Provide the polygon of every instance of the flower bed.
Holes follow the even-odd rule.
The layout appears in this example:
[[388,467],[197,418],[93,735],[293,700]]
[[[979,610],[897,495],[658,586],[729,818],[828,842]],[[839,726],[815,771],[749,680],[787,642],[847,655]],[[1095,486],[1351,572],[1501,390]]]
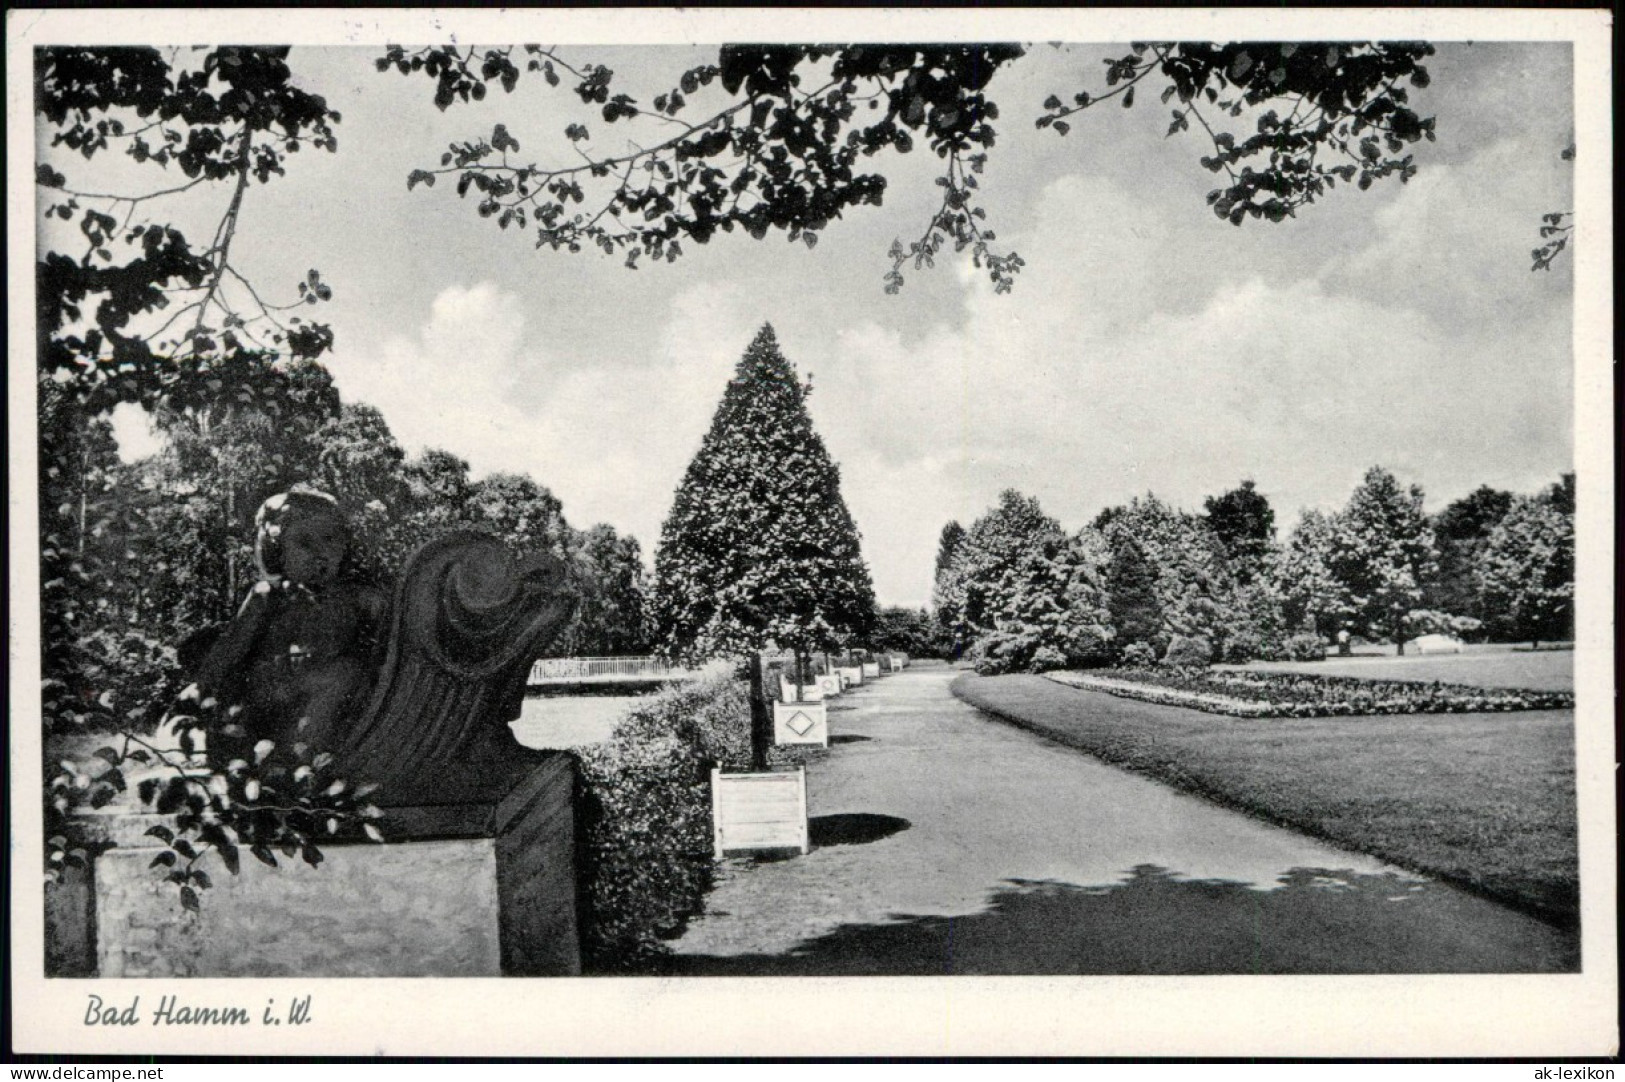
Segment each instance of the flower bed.
[[1181,706],[1235,717],[1254,718],[1352,716],[1390,714],[1492,712],[1573,708],[1574,698],[1570,692],[1468,686],[1453,684],[1255,671],[1109,669],[1049,674],[1051,678],[1068,685],[1164,705]]

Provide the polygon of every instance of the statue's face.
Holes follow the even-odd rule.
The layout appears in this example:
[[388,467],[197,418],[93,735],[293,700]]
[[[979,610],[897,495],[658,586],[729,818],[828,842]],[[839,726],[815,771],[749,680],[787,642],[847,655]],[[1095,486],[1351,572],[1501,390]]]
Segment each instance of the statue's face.
[[282,537],[284,574],[289,581],[310,586],[319,586],[329,584],[337,574],[348,545],[347,531],[341,522],[325,516],[313,516],[296,520],[288,525]]

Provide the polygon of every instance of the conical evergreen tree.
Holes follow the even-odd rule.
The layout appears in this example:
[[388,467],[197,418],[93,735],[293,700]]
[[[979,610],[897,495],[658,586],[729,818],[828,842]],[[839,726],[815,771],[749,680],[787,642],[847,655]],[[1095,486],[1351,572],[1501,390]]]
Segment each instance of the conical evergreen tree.
[[771,326],[765,324],[741,359],[701,447],[681,480],[657,550],[655,604],[662,652],[689,662],[741,655],[772,646],[804,653],[838,648],[868,631],[875,615],[871,578],[860,552],[859,535],[839,490],[839,472],[813,428],[805,403],[809,389],[781,353]]
[[1108,527],[1107,536],[1110,549],[1110,559],[1107,570],[1107,586],[1111,621],[1115,627],[1117,647],[1120,651],[1135,643],[1146,643],[1159,652],[1167,644],[1163,628],[1163,613],[1156,594],[1156,571],[1139,542],[1125,529]]

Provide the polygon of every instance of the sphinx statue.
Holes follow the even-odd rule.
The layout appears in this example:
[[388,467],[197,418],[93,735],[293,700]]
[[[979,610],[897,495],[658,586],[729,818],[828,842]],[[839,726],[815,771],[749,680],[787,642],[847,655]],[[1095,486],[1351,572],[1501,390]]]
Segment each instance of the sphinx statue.
[[270,742],[270,764],[289,767],[314,752],[330,753],[338,776],[379,784],[378,803],[390,806],[454,804],[497,799],[546,756],[519,745],[507,723],[518,717],[530,664],[568,625],[577,603],[564,562],[546,553],[518,559],[496,538],[474,532],[451,533],[425,544],[410,558],[391,596],[354,578],[350,530],[334,499],[313,489],[299,487],[265,501],[256,520],[256,560],[261,576],[233,621],[212,641],[195,672],[201,695],[229,705],[226,722],[208,733],[208,757],[217,768]]

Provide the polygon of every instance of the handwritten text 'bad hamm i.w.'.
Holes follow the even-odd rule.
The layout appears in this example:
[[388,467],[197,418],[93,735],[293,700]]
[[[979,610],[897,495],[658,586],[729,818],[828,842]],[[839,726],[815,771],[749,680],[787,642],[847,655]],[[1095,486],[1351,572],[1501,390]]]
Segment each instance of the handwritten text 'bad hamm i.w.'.
[[177,996],[163,995],[148,1019],[142,1016],[139,994],[126,1005],[106,1004],[100,996],[92,994],[89,998],[84,1019],[84,1025],[135,1026],[147,1021],[154,1025],[242,1026],[256,1024],[267,1026],[302,1025],[311,1021],[311,996],[296,997],[284,1007],[270,998],[256,1019],[250,1008],[232,1005],[199,1005],[182,1003]]

